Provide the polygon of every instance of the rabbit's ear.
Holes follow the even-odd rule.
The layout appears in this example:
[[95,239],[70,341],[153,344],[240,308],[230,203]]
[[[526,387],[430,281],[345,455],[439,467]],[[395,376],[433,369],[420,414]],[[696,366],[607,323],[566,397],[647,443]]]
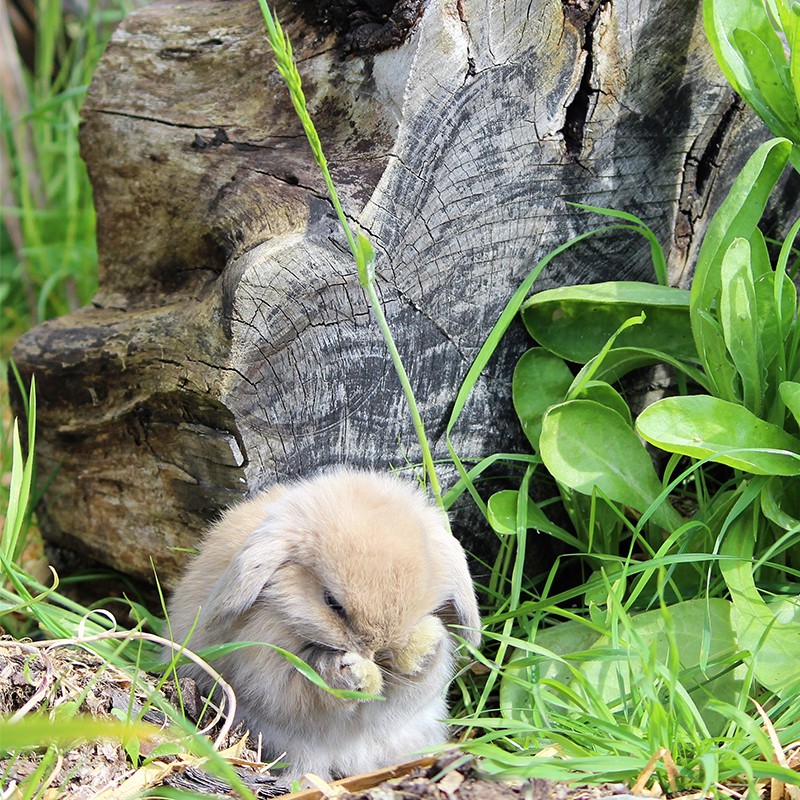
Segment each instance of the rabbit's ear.
[[470,575],[464,551],[457,539],[443,527],[434,540],[440,555],[446,586],[446,600],[436,613],[453,633],[463,638],[471,645],[477,647],[481,640],[481,622],[472,579]]
[[201,623],[224,624],[246,612],[257,600],[263,588],[272,578],[277,569],[289,559],[290,546],[282,528],[279,535],[274,521],[268,518],[262,526],[251,534],[237,552],[210,592],[206,607],[202,610]]

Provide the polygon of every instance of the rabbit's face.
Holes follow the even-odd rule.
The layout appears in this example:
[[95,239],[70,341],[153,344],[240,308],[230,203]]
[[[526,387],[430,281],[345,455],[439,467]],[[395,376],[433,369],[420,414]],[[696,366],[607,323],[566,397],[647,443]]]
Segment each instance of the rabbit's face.
[[[263,621],[270,626],[268,641],[287,645],[336,688],[355,689],[374,695],[421,675],[447,639],[447,630],[435,613],[447,604],[447,580],[430,545],[430,528],[444,525],[439,511],[422,504],[410,507],[405,497],[356,484],[330,497],[321,491],[311,502],[308,497],[284,497],[273,511],[264,534],[271,540],[291,541],[280,564],[261,588],[257,600],[242,620],[250,635]],[[274,630],[277,619],[282,630]]]

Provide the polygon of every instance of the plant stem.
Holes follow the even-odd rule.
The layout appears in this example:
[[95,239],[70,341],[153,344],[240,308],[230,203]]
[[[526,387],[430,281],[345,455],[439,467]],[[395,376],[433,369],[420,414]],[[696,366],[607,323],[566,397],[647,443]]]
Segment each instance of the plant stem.
[[340,202],[323,152],[318,134],[308,112],[300,76],[293,58],[290,42],[267,4],[266,0],[259,0],[266,25],[269,42],[274,52],[278,70],[286,82],[294,106],[307,137],[316,162],[321,171],[334,207],[357,265],[359,279],[377,319],[382,334],[389,351],[409,408],[422,452],[424,470],[428,477],[432,492],[438,505],[444,509],[440,486],[436,474],[433,460],[423,424],[409,379],[403,365],[386,318],[374,287],[374,250],[362,233],[354,237]]
[[438,505],[444,509],[440,486],[436,475],[433,461],[423,424],[407,374],[405,370],[374,287],[374,283],[370,282],[364,288],[375,313],[380,328],[392,358],[398,376],[400,380],[413,421],[416,433],[422,449],[424,469],[429,477],[431,489]]

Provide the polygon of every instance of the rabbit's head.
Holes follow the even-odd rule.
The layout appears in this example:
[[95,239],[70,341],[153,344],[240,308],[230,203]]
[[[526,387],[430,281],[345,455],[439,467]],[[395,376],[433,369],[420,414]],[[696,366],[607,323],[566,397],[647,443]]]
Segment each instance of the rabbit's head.
[[198,624],[225,627],[262,614],[271,632],[286,634],[285,645],[302,638],[308,646],[358,654],[411,675],[420,667],[418,650],[445,630],[431,618],[440,619],[473,644],[479,640],[479,619],[463,551],[448,529],[442,512],[429,504],[420,490],[392,476],[339,470],[293,486],[269,508],[266,518],[248,537],[215,585]]

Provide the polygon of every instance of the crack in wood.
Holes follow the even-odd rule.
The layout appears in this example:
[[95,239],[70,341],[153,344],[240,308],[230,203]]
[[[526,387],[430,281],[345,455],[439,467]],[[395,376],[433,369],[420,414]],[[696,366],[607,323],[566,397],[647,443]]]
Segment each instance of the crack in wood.
[[720,164],[719,157],[738,119],[744,111],[744,103],[736,93],[730,92],[721,105],[721,111],[711,117],[688,151],[684,162],[682,180],[674,231],[674,240],[683,261],[687,259],[695,234],[695,223],[705,212]]
[[[744,105],[742,100],[738,95],[734,95],[728,107],[723,114],[711,135],[696,165],[695,192],[700,198],[704,195],[713,172],[720,166],[717,161],[724,141],[731,128],[734,116],[743,109]],[[687,162],[693,157],[691,151],[687,156]]]
[[465,9],[464,10],[463,0],[457,0],[456,7],[461,25],[467,44],[467,61],[468,65],[465,80],[470,77],[474,77],[477,73],[476,63],[472,53],[472,39]]
[[186,123],[182,123],[161,119],[154,117],[127,112],[116,111],[108,109],[88,106],[84,106],[82,113],[92,112],[98,114],[127,118],[164,125],[174,128],[182,128],[194,130],[207,130],[211,128],[221,128],[222,126],[213,124],[201,125],[193,125]]
[[563,137],[567,154],[570,159],[577,162],[582,152],[586,122],[589,116],[591,101],[599,91],[590,84],[594,66],[593,47],[593,37],[599,12],[611,0],[562,0],[562,8],[565,18],[577,31],[580,37],[581,47],[586,54],[583,71],[577,92],[567,107],[564,125],[560,132]]

